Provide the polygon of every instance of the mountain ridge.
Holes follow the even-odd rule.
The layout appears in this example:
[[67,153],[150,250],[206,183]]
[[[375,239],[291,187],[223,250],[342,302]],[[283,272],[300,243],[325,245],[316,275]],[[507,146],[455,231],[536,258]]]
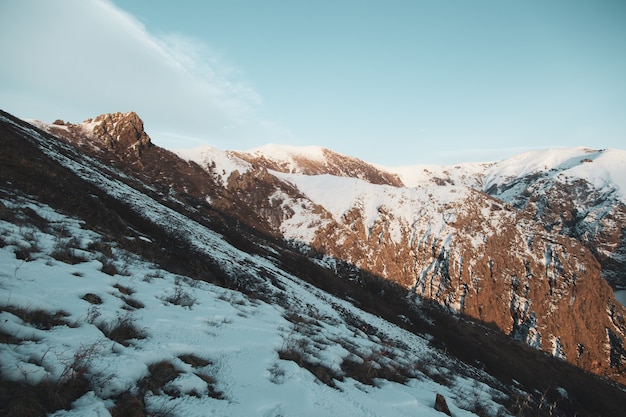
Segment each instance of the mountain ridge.
[[[616,373],[623,358],[621,346],[624,330],[620,324],[623,311],[599,276],[607,262],[615,262],[613,271],[619,271],[622,265],[620,247],[598,264],[598,253],[588,249],[599,241],[593,237],[600,236],[608,249],[624,236],[593,234],[586,242],[545,221],[554,212],[534,210],[535,202],[520,204],[513,199],[496,199],[497,191],[475,189],[464,183],[493,186],[497,182],[480,173],[478,179],[468,176],[473,169],[493,169],[498,164],[480,164],[472,167],[424,173],[427,181],[411,189],[395,184],[377,184],[366,175],[372,165],[361,161],[350,171],[336,171],[336,165],[319,162],[330,154],[316,148],[315,175],[275,171],[293,171],[297,159],[290,158],[290,169],[254,151],[252,157],[228,151],[215,151],[205,159],[186,156],[189,167],[198,166],[208,174],[203,185],[176,175],[170,177],[168,185],[200,202],[204,200],[258,230],[302,248],[309,247],[325,256],[339,259],[399,284],[425,298],[432,299],[454,311],[494,324],[513,337],[576,363],[586,369],[620,378]],[[493,176],[505,180],[503,189],[512,190],[520,184],[517,196],[524,197],[526,188],[538,184],[536,172],[531,169],[524,178],[511,180],[505,175]],[[142,155],[120,155],[136,172],[145,176],[148,163],[149,152]],[[594,311],[593,318],[581,315],[579,311]],[[574,326],[567,324],[569,317],[576,317]],[[612,212],[605,212],[603,218],[611,219]],[[620,285],[622,277],[618,276],[613,285]],[[544,182],[545,189],[552,189],[550,182]]]

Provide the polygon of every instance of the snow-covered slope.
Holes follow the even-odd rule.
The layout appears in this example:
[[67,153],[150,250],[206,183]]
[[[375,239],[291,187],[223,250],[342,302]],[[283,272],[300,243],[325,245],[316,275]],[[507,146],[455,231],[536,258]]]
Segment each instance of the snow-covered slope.
[[[322,207],[331,213],[335,221],[341,223],[352,210],[357,209],[361,212],[358,220],[364,229],[371,232],[383,211],[389,212],[396,220],[386,232],[390,234],[391,239],[394,243],[401,244],[403,235],[400,229],[401,225],[409,225],[414,223],[416,219],[441,211],[447,205],[466,198],[468,190],[462,187],[441,187],[431,186],[408,189],[385,185],[372,184],[361,179],[322,175],[311,176],[275,173],[276,176],[292,184],[309,198],[313,203]],[[433,233],[438,233],[446,221],[453,221],[452,217],[440,216],[433,216]],[[292,238],[293,230],[286,230],[286,238]]]
[[[527,395],[517,387],[505,387],[479,369],[463,364],[430,346],[429,340],[403,329],[316,288],[281,268],[278,251],[270,250],[273,256],[263,257],[234,248],[224,237],[114,177],[114,172],[90,158],[79,158],[68,148],[52,142],[38,132],[3,118],[3,123],[31,140],[50,158],[60,165],[55,176],[67,170],[103,194],[123,203],[146,221],[203,256],[208,255],[237,287],[255,290],[247,294],[166,270],[127,249],[158,245],[152,236],[140,233],[134,225],[116,240],[111,231],[94,231],[86,221],[66,215],[8,185],[0,188],[0,320],[0,373],[3,383],[1,411],[8,413],[30,407],[36,412],[55,412],[54,416],[117,415],[145,412],[151,415],[307,416],[356,415],[388,416],[441,415],[434,409],[436,394],[442,394],[454,416],[468,416],[480,409],[504,415],[508,414],[499,402],[513,394]],[[37,397],[37,393],[51,386],[58,398]],[[86,185],[74,183],[76,192]],[[13,388],[23,394],[11,396]],[[567,395],[564,388],[555,395]]]
[[[280,227],[283,236],[294,241],[302,240],[322,253],[342,259],[406,286],[422,296],[435,299],[457,311],[497,323],[506,332],[523,341],[584,366],[576,346],[587,345],[584,334],[605,332],[603,326],[591,331],[596,324],[581,316],[578,320],[584,323],[585,331],[575,330],[557,317],[571,310],[570,318],[581,312],[574,299],[566,301],[572,292],[582,292],[584,280],[590,292],[599,286],[608,298],[611,291],[600,283],[594,259],[573,239],[579,237],[569,233],[546,234],[546,228],[553,223],[547,218],[528,219],[533,215],[515,209],[517,202],[494,191],[501,188],[517,199],[534,195],[553,196],[552,202],[560,211],[566,202],[576,205],[577,213],[585,213],[587,208],[594,208],[586,218],[600,222],[607,218],[622,224],[615,200],[597,197],[618,191],[623,169],[618,151],[593,152],[583,149],[531,153],[501,163],[464,165],[455,167],[411,167],[392,171],[412,187],[373,184],[363,179],[346,176],[273,172],[277,178],[292,185],[313,204],[310,211],[298,210],[297,216],[285,216]],[[597,207],[592,207],[589,201],[573,202],[570,187],[557,199],[553,193],[554,181],[542,183],[544,188],[529,193],[527,188],[537,185],[536,177],[561,178],[558,173],[571,182],[582,182],[592,191],[582,195],[592,196]],[[585,236],[602,237],[602,230],[617,230],[605,224]],[[619,248],[610,253],[614,262],[623,258]],[[314,208],[323,207],[332,220],[320,215]],[[488,190],[502,201],[488,198],[482,190]],[[599,315],[607,309],[602,301],[597,306]],[[615,344],[597,351],[620,349]],[[595,240],[581,241],[593,249]],[[504,302],[493,302],[494,297],[504,298]],[[610,268],[605,268],[604,277],[610,276]],[[616,241],[608,238],[606,248]],[[530,279],[531,276],[543,276],[542,280]],[[521,290],[519,279],[524,282],[525,290]],[[577,275],[573,282],[567,274]],[[607,335],[606,347],[612,344]]]
[[[197,159],[208,174],[231,173],[221,176],[227,195],[236,196],[239,202],[229,200],[226,207],[249,207],[263,219],[271,230],[297,247],[311,248],[324,255],[340,259],[375,274],[398,283],[415,293],[434,300],[456,311],[494,323],[511,336],[598,373],[595,356],[612,368],[605,352],[621,351],[615,339],[606,335],[606,325],[617,335],[625,331],[614,319],[614,297],[598,275],[597,260],[602,263],[601,275],[619,290],[625,264],[626,241],[616,225],[625,223],[619,207],[605,190],[617,189],[611,178],[621,178],[619,163],[607,164],[604,171],[597,168],[579,174],[596,182],[592,183],[582,178],[565,180],[562,187],[557,180],[565,170],[586,169],[593,157],[602,161],[604,156],[585,149],[530,153],[499,163],[469,164],[452,167],[409,167],[393,169],[378,167],[356,160],[349,170],[337,169],[336,161],[347,159],[320,148],[297,148],[272,145],[247,153],[224,153]],[[599,287],[603,295],[592,297],[597,317],[593,321],[581,314],[575,298],[567,301],[572,292],[582,292],[584,287],[593,292]],[[240,171],[231,169],[233,156],[249,163]],[[382,173],[410,184],[380,182]],[[579,316],[573,329],[562,317]],[[579,346],[586,346],[587,357],[578,353]],[[586,252],[580,243],[592,251],[593,256]],[[578,194],[587,200],[572,200]],[[603,345],[592,342],[604,338]]]
[[175,153],[181,158],[185,160],[194,162],[203,167],[220,167],[214,171],[219,177],[223,185],[226,185],[229,177],[235,172],[244,173],[251,169],[251,164],[243,160],[232,153],[208,146],[203,146],[195,148],[176,150]]
[[[427,341],[299,282],[266,260],[251,258],[222,242],[213,247],[258,271],[265,270],[273,275],[289,300],[289,307],[267,304],[234,291],[167,272],[122,250],[113,249],[112,260],[92,248],[104,242],[105,237],[85,229],[83,224],[31,199],[1,199],[2,205],[16,214],[28,210],[49,221],[48,230],[0,221],[4,245],[0,251],[1,307],[2,334],[11,336],[11,343],[0,343],[1,378],[32,385],[75,378],[80,371],[89,377],[86,392],[54,416],[106,415],[120,403],[120,396],[146,384],[144,398],[147,411],[181,416],[226,415],[230,416],[269,415],[331,416],[342,415],[411,416],[439,416],[433,407],[437,392],[444,395],[454,416],[474,415],[462,408],[471,408],[476,401],[487,409],[498,410],[492,387],[458,374],[447,384],[436,383],[419,371],[405,383],[378,380],[371,386],[350,378],[333,380],[334,388],[319,382],[316,376],[292,361],[280,357],[300,348],[304,359],[315,361],[340,376],[342,362],[348,358],[372,360],[371,366],[408,366],[412,363],[424,363],[438,374],[450,360],[429,348]],[[376,329],[377,335],[368,335],[344,321],[341,310],[357,316]],[[30,320],[27,311],[61,318],[49,329]],[[125,324],[137,330],[131,339],[116,338],[112,332]],[[67,248],[80,262],[71,264],[56,259],[60,248]],[[103,262],[113,262],[119,273],[105,273]],[[162,369],[170,369],[169,379],[153,381]],[[19,249],[30,251],[29,259],[17,259],[15,253]],[[315,332],[315,341],[304,340],[306,332]],[[66,237],[57,236],[61,229]]]

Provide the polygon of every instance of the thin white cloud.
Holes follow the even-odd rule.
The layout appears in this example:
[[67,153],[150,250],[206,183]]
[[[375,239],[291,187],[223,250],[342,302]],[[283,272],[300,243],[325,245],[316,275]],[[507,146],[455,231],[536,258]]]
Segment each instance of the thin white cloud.
[[262,100],[249,84],[238,78],[239,72],[202,42],[179,34],[154,35],[142,23],[107,0],[72,0],[57,2],[42,0],[11,0],[2,6],[0,21],[0,53],[3,58],[0,68],[0,89],[3,109],[23,117],[33,117],[52,120],[58,117],[73,121],[80,121],[103,112],[135,110],[144,120],[149,134],[159,143],[159,132],[177,132],[177,135],[163,134],[164,147],[183,147],[192,142],[184,137],[201,137],[219,148],[245,147],[286,133],[259,116]]

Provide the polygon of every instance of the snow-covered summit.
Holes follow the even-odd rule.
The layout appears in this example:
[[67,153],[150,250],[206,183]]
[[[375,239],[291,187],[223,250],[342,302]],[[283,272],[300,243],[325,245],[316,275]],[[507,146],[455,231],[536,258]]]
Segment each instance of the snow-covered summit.
[[256,147],[243,152],[258,157],[262,156],[270,160],[282,163],[288,163],[295,171],[298,167],[297,160],[303,159],[325,163],[325,153],[329,150],[319,146],[301,146],[274,144],[268,144],[263,146]]
[[552,178],[557,181],[562,182],[584,180],[591,184],[599,191],[614,193],[622,202],[626,202],[626,150],[608,149],[596,150],[583,147],[542,150],[527,152],[492,165],[485,171],[485,190],[505,184],[525,177],[542,178]]

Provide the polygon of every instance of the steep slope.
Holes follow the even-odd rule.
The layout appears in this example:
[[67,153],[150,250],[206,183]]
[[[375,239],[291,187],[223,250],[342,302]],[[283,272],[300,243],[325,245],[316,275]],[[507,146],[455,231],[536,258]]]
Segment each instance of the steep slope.
[[[424,337],[406,331],[307,284],[283,268],[289,267],[288,251],[268,241],[254,253],[242,251],[228,243],[226,237],[170,207],[173,202],[149,197],[147,186],[130,180],[113,169],[79,153],[37,130],[4,115],[0,117],[1,161],[0,215],[2,299],[0,337],[0,410],[3,415],[48,415],[172,415],[287,415],[439,415],[433,407],[437,393],[443,393],[456,416],[471,416],[471,408],[505,409],[491,397],[501,399],[527,395],[517,387],[498,394],[500,384],[484,373],[437,352]],[[163,245],[182,258],[176,263],[161,258]],[[432,379],[449,369],[455,376]],[[475,389],[475,401],[464,400]],[[540,406],[533,397],[532,409]],[[229,290],[215,283],[238,288]],[[87,202],[91,212],[83,211]]]
[[[626,236],[623,226],[626,222],[626,209],[624,193],[626,186],[626,161],[624,150],[606,150],[598,151],[585,148],[561,149],[530,152],[496,163],[476,163],[451,166],[412,166],[393,168],[373,165],[365,162],[335,154],[328,150],[314,147],[301,148],[275,145],[269,145],[246,152],[231,153],[257,166],[283,173],[296,173],[308,175],[329,175],[361,179],[374,184],[414,187],[434,185],[444,186],[451,185],[464,186],[485,192],[512,205],[519,210],[524,210],[551,233],[556,233],[575,238],[592,251],[602,266],[602,275],[617,293],[626,288]],[[289,228],[282,227],[284,233]]]
[[[302,252],[332,266],[340,259],[361,268],[361,272],[347,269],[346,276],[358,285],[384,289],[362,279],[363,270],[400,284],[418,295],[435,300],[453,310],[495,325],[509,335],[591,371],[622,381],[623,343],[623,308],[614,300],[611,290],[599,276],[600,269],[592,253],[573,239],[551,232],[526,213],[464,185],[464,181],[477,182],[470,174],[475,168],[452,170],[454,181],[433,181],[410,188],[377,184],[348,176],[292,174],[268,170],[267,162],[242,159],[232,152],[205,150],[204,156],[178,153],[193,162],[187,163],[158,147],[146,146],[141,155],[93,146],[102,140],[89,140],[93,135],[93,125],[83,141],[66,134],[66,139],[153,185],[156,197],[168,196],[171,205],[188,211],[191,218],[212,220],[211,226],[218,228],[231,221],[237,231],[247,229],[249,233],[287,239]],[[230,231],[230,240],[246,250],[259,250]],[[442,178],[438,173],[428,178]]]

